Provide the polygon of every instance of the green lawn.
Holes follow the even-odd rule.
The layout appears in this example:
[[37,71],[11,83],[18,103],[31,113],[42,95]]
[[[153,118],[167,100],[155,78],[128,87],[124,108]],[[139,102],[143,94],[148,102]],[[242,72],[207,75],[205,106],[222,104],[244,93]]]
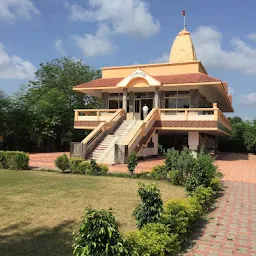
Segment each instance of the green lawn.
[[[135,229],[135,221],[132,215],[133,210],[139,202],[137,195],[137,182],[151,183],[150,181],[124,178],[110,177],[100,177],[32,171],[20,171],[0,170],[0,255],[9,256],[65,256],[72,255],[72,233],[81,217],[85,208],[89,206],[98,209],[108,209],[111,207],[120,224],[120,228],[123,233]],[[164,202],[170,198],[177,198],[184,197],[185,193],[183,188],[173,186],[163,181],[158,182]]]

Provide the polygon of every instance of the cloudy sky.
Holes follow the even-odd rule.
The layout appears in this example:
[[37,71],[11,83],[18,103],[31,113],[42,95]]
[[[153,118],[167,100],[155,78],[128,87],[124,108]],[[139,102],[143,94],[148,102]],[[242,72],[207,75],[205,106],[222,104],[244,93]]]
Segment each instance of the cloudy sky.
[[186,9],[187,26],[192,35],[198,57],[203,63],[209,75],[229,82],[230,90],[233,95],[235,114],[245,118],[256,117],[256,18],[255,14],[256,6],[256,0],[217,0],[213,1],[193,0],[95,0],[0,0],[0,89],[10,94],[16,91],[20,84],[25,83],[34,76],[39,64],[65,55],[73,57],[97,68],[108,66],[150,63],[167,61],[171,45],[177,34],[182,28],[182,21],[181,10]]

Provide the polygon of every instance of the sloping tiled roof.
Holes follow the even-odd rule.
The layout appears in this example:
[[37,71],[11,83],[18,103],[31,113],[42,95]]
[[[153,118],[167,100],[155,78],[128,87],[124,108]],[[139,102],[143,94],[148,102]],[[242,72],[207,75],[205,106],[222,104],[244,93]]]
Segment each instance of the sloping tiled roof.
[[[221,80],[215,78],[202,73],[193,73],[189,74],[180,74],[172,75],[152,76],[152,77],[159,81],[162,84],[179,84],[198,83],[217,82],[221,82]],[[94,80],[93,81],[75,86],[74,88],[82,88],[80,89],[103,87],[114,87],[124,78],[104,78],[100,79]]]

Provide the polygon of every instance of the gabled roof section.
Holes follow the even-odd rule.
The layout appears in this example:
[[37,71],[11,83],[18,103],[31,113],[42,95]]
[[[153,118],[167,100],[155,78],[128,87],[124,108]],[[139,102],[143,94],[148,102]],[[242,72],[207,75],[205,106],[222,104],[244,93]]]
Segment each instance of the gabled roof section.
[[147,81],[148,85],[151,86],[160,86],[161,84],[161,82],[156,79],[145,72],[139,68],[137,70],[130,75],[122,79],[117,85],[117,87],[127,87],[131,81],[137,78],[141,78]]
[[[208,83],[214,83],[221,82],[221,80],[202,73],[191,73],[187,74],[166,75],[158,76],[152,76],[152,80],[153,79],[162,85],[167,84],[181,84]],[[82,84],[75,86],[74,87],[75,91],[77,89],[84,89],[88,88],[93,89],[108,87],[110,87],[117,88],[118,84],[120,84],[121,81],[125,81],[126,78],[103,78],[101,79],[93,80],[93,81]]]

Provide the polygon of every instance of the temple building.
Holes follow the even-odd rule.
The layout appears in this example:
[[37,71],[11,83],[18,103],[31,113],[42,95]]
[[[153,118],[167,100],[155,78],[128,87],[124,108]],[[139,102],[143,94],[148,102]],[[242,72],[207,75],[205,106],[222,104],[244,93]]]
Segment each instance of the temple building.
[[228,119],[224,116],[223,112],[233,112],[232,97],[228,91],[228,84],[217,78],[209,76],[201,61],[197,59],[195,50],[190,33],[184,28],[177,36],[171,48],[169,61],[168,63],[107,67],[102,68],[102,78],[87,83],[74,86],[73,90],[82,93],[98,97],[102,100],[102,108],[89,110],[81,109],[75,110],[75,118],[74,125],[76,129],[91,129],[92,131],[82,142],[71,143],[71,156],[87,158],[92,158],[100,162],[113,164],[126,162],[129,155],[134,151],[141,157],[148,157],[157,156],[160,145],[166,148],[172,148],[181,149],[185,146],[194,151],[198,151],[202,147],[213,150],[217,148],[217,137],[222,136],[229,136],[231,132],[231,125]]

